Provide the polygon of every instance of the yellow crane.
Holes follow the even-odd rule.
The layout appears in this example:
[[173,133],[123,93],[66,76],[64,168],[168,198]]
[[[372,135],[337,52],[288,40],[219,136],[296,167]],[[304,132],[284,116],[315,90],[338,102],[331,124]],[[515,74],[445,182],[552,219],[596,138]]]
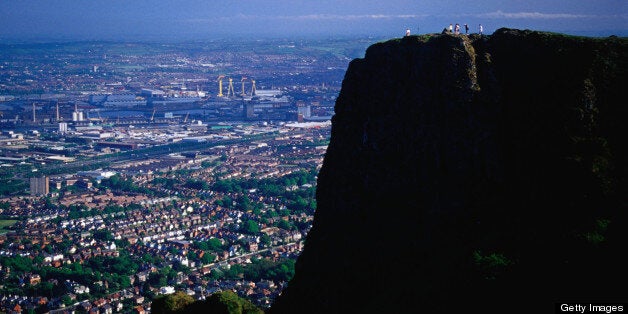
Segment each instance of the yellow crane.
[[225,76],[224,75],[220,75],[218,78],[218,92],[217,97],[224,97],[223,93],[222,92],[223,88],[222,87],[222,81]]

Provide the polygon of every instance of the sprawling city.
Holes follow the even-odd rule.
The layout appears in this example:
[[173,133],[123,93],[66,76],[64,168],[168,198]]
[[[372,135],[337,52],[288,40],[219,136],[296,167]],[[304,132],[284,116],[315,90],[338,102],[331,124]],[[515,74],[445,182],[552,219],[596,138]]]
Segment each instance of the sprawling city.
[[262,309],[268,307],[294,273],[294,265],[313,219],[317,175],[329,140],[334,103],[349,61],[361,55],[374,38],[342,40],[296,41],[281,40],[193,42],[176,44],[85,42],[54,44],[5,44],[0,51],[0,203],[0,312],[30,312],[149,313],[154,298],[179,291],[201,301],[217,291],[233,291]]
[[451,1],[302,1],[284,0],[180,1],[146,0],[126,1],[22,0],[0,2],[0,314],[174,314],[467,313],[622,312],[628,305],[626,287],[616,283],[628,278],[625,249],[628,236],[628,114],[624,92],[628,55],[628,6],[616,0],[501,1],[486,0],[467,5]]

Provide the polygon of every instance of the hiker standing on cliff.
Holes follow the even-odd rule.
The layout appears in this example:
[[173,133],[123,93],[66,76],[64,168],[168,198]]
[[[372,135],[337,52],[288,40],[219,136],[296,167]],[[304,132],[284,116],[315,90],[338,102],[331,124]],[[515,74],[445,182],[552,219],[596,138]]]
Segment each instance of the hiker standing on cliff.
[[460,26],[457,22],[455,25],[455,33],[457,36],[460,32]]
[[453,26],[451,23],[449,26],[449,33],[453,33]]
[[405,36],[410,36],[410,29],[406,29]]
[[480,23],[479,25],[479,34],[482,35],[483,33],[483,27]]
[[468,34],[469,27],[468,24],[465,23],[464,25],[465,29],[465,34]]

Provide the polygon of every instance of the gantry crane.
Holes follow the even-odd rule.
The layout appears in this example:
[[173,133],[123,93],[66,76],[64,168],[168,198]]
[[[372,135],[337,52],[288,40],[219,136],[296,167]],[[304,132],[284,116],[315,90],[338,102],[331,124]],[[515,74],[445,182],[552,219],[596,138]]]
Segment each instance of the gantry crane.
[[233,84],[233,79],[231,78],[229,78],[229,83],[227,96],[233,96],[231,97],[235,96],[235,94]]
[[245,96],[246,95],[245,90],[245,80],[247,80],[247,78],[246,77],[242,77],[241,80],[241,96]]
[[256,82],[255,80],[251,80],[252,84],[251,91],[251,96],[255,96],[256,88],[255,82]]
[[224,75],[220,75],[218,78],[218,92],[217,97],[224,97],[223,93],[222,92],[222,80],[225,76]]

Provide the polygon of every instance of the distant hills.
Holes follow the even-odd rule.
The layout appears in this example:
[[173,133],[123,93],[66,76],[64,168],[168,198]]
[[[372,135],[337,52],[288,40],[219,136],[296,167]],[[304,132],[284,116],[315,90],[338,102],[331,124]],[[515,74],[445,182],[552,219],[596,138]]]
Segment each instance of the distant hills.
[[351,61],[336,105],[331,140],[318,181],[316,216],[303,253],[296,264],[296,275],[271,309],[271,313],[452,313],[460,310],[481,313],[553,313],[557,303],[626,302],[627,259],[626,254],[628,195],[628,109],[626,98],[628,39],[613,37],[600,39],[500,28],[492,36],[438,35],[409,36],[375,44],[368,49],[364,58]]

